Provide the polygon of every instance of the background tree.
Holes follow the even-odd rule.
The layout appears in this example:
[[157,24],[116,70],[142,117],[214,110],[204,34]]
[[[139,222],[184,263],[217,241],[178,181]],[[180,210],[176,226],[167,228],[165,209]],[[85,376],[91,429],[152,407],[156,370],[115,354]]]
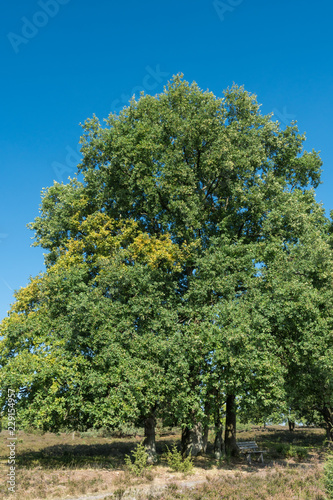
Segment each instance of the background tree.
[[[288,405],[296,418],[325,426],[328,440],[332,442],[333,416],[332,383],[333,378],[332,365],[333,332],[332,325],[332,291],[333,287],[332,260],[332,246],[329,221],[325,218],[323,208],[311,200],[310,193],[306,200],[304,196],[293,212],[289,212],[289,224],[293,225],[293,240],[284,240],[283,248],[275,241],[265,250],[271,253],[270,263],[266,269],[265,285],[271,297],[267,309],[275,336],[280,346],[287,372],[285,379]],[[307,201],[307,214],[302,209]]]

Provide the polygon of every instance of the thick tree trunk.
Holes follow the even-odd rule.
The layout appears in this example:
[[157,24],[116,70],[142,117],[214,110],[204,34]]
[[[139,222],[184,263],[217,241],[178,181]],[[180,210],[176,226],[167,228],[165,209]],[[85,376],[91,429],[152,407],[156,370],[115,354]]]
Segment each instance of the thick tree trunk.
[[332,408],[328,407],[324,407],[322,413],[326,426],[326,433],[327,441],[329,445],[333,445],[333,413]]
[[181,451],[183,456],[187,456],[191,455],[193,457],[203,453],[204,447],[204,443],[203,432],[201,422],[193,425],[191,429],[187,427],[183,429],[182,433],[181,444]]
[[288,424],[290,433],[291,432],[293,432],[295,428],[295,422],[288,419]]
[[154,463],[156,460],[156,450],[155,431],[156,421],[154,416],[152,415],[151,415],[145,419],[144,427],[145,431],[145,438],[143,442],[144,445],[148,456],[148,463]]
[[223,426],[221,421],[220,412],[220,408],[218,402],[219,402],[218,397],[216,403],[217,403],[215,411],[215,431],[214,450],[214,454],[216,459],[219,460],[221,459],[225,452],[223,438]]
[[204,425],[203,436],[203,448],[202,452],[205,453],[206,453],[207,449],[208,441],[209,430],[209,426],[207,424],[205,427]]
[[223,432],[223,427],[221,423],[216,423],[215,426],[215,430],[214,451],[215,459],[220,460],[224,453],[224,449],[223,436],[222,438]]
[[225,448],[227,455],[234,456],[238,455],[238,449],[236,439],[236,412],[235,395],[227,395],[226,406],[225,441]]

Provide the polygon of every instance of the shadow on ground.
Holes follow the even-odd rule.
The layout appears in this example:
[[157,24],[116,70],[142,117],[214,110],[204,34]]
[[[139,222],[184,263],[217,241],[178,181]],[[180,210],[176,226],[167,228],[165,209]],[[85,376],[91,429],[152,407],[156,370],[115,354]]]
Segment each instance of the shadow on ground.
[[[134,439],[128,442],[113,440],[109,443],[83,444],[80,443],[72,444],[65,443],[48,446],[39,450],[26,450],[21,452],[18,457],[18,463],[27,468],[39,466],[43,468],[55,468],[68,467],[72,468],[87,467],[114,469],[123,468],[125,456],[130,454],[141,439]],[[157,442],[157,453],[159,457],[167,451],[167,446],[171,449],[179,440],[176,438]]]
[[[79,443],[64,443],[44,447],[39,450],[22,450],[18,457],[18,463],[27,468],[33,468],[40,465],[43,469],[74,468],[123,469],[125,456],[129,454],[142,439],[137,437],[127,441],[113,439],[106,443],[93,443],[89,444]],[[277,452],[277,445],[282,444],[309,448],[314,447],[322,447],[325,436],[321,433],[311,433],[307,430],[298,429],[293,432],[276,428],[267,432],[267,428],[263,433],[260,429],[239,432],[239,440],[256,440],[260,448],[267,450],[265,457],[265,462],[284,457]],[[165,454],[167,447],[171,449],[175,444],[179,447],[179,436],[170,436],[166,439],[157,440],[157,452],[160,464],[166,464]],[[213,452],[213,444],[209,442],[205,456],[194,459],[194,465],[207,470],[217,465]],[[242,463],[239,459],[228,461],[231,466],[235,463]],[[223,463],[222,468],[226,467],[229,463]]]

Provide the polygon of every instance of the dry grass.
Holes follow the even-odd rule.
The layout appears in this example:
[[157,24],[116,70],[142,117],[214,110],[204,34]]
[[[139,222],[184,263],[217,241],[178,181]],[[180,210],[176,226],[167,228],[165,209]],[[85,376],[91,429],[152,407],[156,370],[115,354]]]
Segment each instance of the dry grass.
[[48,433],[43,435],[29,434],[21,432],[17,433],[17,477],[15,494],[8,492],[6,483],[7,465],[7,432],[1,432],[0,451],[3,479],[0,489],[0,499],[11,498],[15,500],[60,499],[102,494],[115,493],[111,498],[128,498],[169,500],[174,499],[213,500],[222,498],[231,499],[277,499],[281,500],[302,499],[326,499],[323,483],[323,464],[325,456],[324,440],[325,436],[321,429],[298,429],[293,433],[289,433],[285,428],[276,426],[265,429],[254,427],[250,430],[239,432],[239,440],[256,440],[260,446],[268,450],[264,465],[255,463],[249,467],[244,460],[225,460],[218,464],[213,458],[211,444],[208,448],[207,455],[196,459],[193,474],[185,478],[181,473],[172,473],[166,463],[165,448],[179,442],[180,435],[159,436],[157,449],[161,459],[153,470],[138,478],[134,477],[124,470],[124,458],[142,438],[140,436],[123,438],[103,437],[85,434],[80,435],[64,434],[57,435]]
[[232,474],[221,474],[217,477],[208,479],[204,484],[195,484],[191,485],[189,481],[185,487],[174,483],[168,485],[163,491],[157,492],[145,490],[141,492],[136,490],[135,499],[140,500],[146,499],[173,500],[179,499],[186,500],[218,500],[223,499],[262,500],[288,500],[295,499],[322,500],[326,499],[324,488],[322,482],[322,468],[318,465],[304,470],[298,469],[289,469],[276,466],[272,470],[262,471],[236,472]]

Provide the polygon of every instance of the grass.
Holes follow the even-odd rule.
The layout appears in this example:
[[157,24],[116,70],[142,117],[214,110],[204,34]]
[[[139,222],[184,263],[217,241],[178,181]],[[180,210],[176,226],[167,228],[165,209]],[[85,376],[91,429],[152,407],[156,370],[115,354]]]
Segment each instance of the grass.
[[148,499],[173,500],[177,499],[188,500],[217,500],[222,499],[263,500],[267,499],[274,500],[308,499],[309,500],[326,500],[325,491],[322,481],[322,472],[320,468],[316,467],[305,472],[291,469],[277,468],[264,474],[258,471],[245,474],[237,473],[210,480],[201,485],[191,488],[184,489],[174,484],[169,485],[163,492],[148,495],[144,492],[139,492],[135,498],[138,500]]
[[0,499],[10,498],[14,500],[24,498],[28,500],[66,498],[105,493],[114,494],[111,498],[127,498],[125,493],[130,487],[138,499],[154,499],[213,500],[222,498],[239,499],[271,499],[288,500],[292,498],[318,500],[331,498],[325,488],[324,465],[326,457],[325,434],[323,430],[300,428],[291,433],[283,427],[276,426],[263,429],[246,426],[238,432],[238,440],[256,440],[260,448],[267,450],[264,464],[254,463],[249,466],[244,459],[231,459],[217,462],[214,458],[211,438],[205,457],[193,458],[193,475],[185,477],[180,467],[179,472],[173,472],[168,463],[168,449],[176,450],[175,445],[179,444],[180,434],[173,428],[167,435],[161,431],[157,443],[159,462],[146,474],[137,476],[125,468],[125,457],[133,452],[142,439],[139,433],[125,437],[117,437],[106,433],[92,431],[80,434],[55,434],[17,433],[17,471],[16,493],[9,493],[5,484],[7,471],[7,435],[5,431],[1,432],[0,453],[3,480],[0,485]]

